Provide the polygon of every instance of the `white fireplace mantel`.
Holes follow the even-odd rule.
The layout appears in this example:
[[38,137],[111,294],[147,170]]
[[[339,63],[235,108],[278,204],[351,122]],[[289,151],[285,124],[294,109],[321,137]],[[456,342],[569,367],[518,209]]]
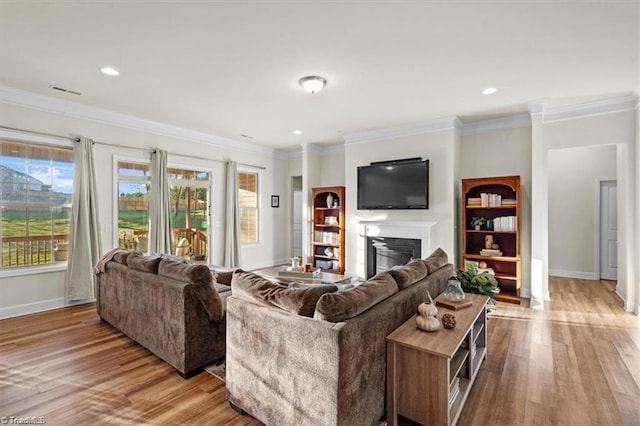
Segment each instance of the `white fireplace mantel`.
[[408,238],[421,240],[421,256],[424,258],[430,254],[430,240],[431,228],[437,222],[419,221],[421,222],[411,221],[395,221],[375,222],[359,221],[358,226],[359,234],[364,237]]

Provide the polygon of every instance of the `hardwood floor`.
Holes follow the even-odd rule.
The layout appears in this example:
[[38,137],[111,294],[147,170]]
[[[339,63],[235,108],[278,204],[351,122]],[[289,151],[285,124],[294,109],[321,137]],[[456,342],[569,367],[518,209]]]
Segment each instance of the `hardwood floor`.
[[515,424],[536,425],[640,425],[640,323],[638,317],[623,310],[622,303],[614,292],[615,283],[608,281],[593,281],[550,277],[550,301],[543,312],[516,305],[499,304],[496,310],[489,318],[489,351],[487,361],[480,371],[459,422],[465,425]]
[[[459,420],[459,425],[541,425],[545,424],[608,425],[640,425],[640,324],[637,316],[624,312],[610,282],[552,278],[550,282],[551,299],[545,311],[534,311],[526,307],[500,303],[489,319],[489,358],[482,367]],[[49,312],[0,321],[0,416],[43,417],[48,425],[91,424],[142,424],[255,425],[261,424],[247,415],[239,416],[226,402],[224,382],[205,372],[185,381],[168,365],[109,325],[98,320],[93,303]]]

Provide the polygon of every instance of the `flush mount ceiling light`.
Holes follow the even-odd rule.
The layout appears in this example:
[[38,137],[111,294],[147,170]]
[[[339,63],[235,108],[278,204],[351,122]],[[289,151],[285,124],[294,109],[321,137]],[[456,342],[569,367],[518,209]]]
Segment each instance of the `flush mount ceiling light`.
[[322,77],[318,76],[307,76],[300,79],[299,83],[303,88],[306,91],[311,94],[314,94],[320,91],[327,83],[326,79]]
[[299,130],[295,130],[294,129],[293,134],[298,135],[299,135],[303,132]]
[[103,67],[99,70],[103,73],[110,76],[117,76],[120,74],[118,70],[117,70],[112,67],[106,66],[107,67]]
[[497,92],[497,89],[492,87],[490,88],[484,89],[482,92],[482,94],[489,95],[489,94],[493,94]]

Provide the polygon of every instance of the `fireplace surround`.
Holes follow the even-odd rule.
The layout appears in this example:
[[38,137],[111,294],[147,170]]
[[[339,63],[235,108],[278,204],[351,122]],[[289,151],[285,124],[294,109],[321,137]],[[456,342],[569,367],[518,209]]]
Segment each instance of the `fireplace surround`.
[[430,229],[436,222],[395,221],[375,222],[363,222],[358,223],[361,236],[364,240],[364,271],[366,279],[383,270],[389,269],[393,266],[407,263],[412,258],[420,258],[431,253],[430,240]]

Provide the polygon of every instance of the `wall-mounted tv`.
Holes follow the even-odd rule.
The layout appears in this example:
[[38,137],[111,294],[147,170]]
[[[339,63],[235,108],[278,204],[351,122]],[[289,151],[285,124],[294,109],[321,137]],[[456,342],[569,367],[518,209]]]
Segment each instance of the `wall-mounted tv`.
[[372,163],[367,166],[360,166],[357,170],[357,209],[362,210],[399,209],[428,209],[429,203],[429,161],[421,158],[406,159]]

